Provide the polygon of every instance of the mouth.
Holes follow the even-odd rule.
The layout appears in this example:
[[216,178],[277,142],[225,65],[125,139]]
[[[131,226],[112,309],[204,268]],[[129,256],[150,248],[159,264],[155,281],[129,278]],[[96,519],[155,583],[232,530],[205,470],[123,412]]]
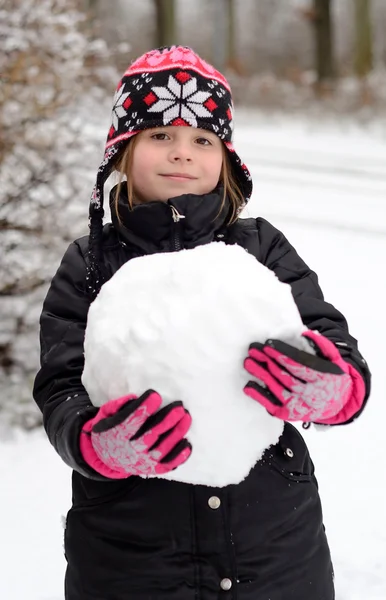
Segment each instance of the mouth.
[[195,180],[198,178],[189,174],[178,172],[173,172],[175,173],[161,174],[161,178],[162,177],[176,181],[188,181]]

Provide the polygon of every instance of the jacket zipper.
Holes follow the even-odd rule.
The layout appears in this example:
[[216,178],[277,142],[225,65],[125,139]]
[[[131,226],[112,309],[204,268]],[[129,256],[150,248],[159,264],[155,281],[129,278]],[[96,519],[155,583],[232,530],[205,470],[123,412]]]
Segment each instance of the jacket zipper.
[[174,224],[171,243],[171,251],[178,251],[183,249],[181,230],[182,225],[181,220],[185,218],[185,215],[181,215],[174,206],[170,205],[172,212],[172,216]]

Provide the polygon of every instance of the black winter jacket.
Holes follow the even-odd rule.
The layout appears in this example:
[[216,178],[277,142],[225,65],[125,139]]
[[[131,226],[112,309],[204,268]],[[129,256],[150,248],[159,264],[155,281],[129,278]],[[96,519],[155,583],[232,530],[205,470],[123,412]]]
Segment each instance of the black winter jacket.
[[[163,480],[132,477],[122,481],[111,481],[97,474],[82,459],[78,444],[82,424],[97,413],[80,381],[83,368],[83,342],[90,299],[86,292],[87,262],[87,238],[81,238],[70,245],[52,282],[41,314],[41,368],[35,380],[34,397],[43,414],[44,425],[51,442],[61,457],[73,470],[73,505],[67,516],[65,551],[68,564],[66,576],[66,600],[254,600],[334,600],[331,559],[322,521],[322,514],[313,465],[302,437],[292,425],[287,423],[279,443],[268,451],[242,483],[218,489]],[[218,240],[241,245],[292,287],[293,295],[305,325],[318,330],[335,343],[346,360],[350,361],[363,376],[369,393],[370,374],[342,315],[324,300],[316,277],[281,233],[263,218],[240,221],[229,227],[225,226],[226,207],[219,214],[220,198],[214,194],[206,196],[181,196],[165,203],[153,202],[128,211],[126,198],[120,200],[120,221],[112,207],[112,224],[105,225],[103,240],[104,269],[110,277],[131,257],[188,248]],[[176,223],[173,219],[172,206],[186,218]]]

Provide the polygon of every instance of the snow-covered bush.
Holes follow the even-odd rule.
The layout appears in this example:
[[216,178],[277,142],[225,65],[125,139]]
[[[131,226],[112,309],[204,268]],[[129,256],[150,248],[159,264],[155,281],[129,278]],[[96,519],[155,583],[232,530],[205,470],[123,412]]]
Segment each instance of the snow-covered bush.
[[85,29],[85,16],[77,10],[74,0],[0,0],[0,70],[2,77],[0,92],[0,317],[0,423],[17,423],[27,427],[33,427],[40,419],[32,401],[31,390],[34,375],[38,367],[38,320],[42,301],[64,249],[72,239],[87,232],[87,208],[95,172],[102,150],[108,115],[105,103],[117,81],[117,73],[107,65],[108,52],[104,43],[91,38]]

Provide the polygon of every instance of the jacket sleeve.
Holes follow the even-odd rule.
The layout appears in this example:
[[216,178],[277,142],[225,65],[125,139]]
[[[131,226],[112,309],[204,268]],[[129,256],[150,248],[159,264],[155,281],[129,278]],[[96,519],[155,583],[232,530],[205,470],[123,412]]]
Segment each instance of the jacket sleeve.
[[366,388],[366,396],[361,409],[348,422],[355,420],[362,412],[370,393],[371,381],[371,375],[366,362],[359,351],[356,339],[351,336],[346,319],[334,306],[325,301],[316,273],[312,271],[300,257],[283,234],[264,219],[260,218],[256,220],[260,238],[260,261],[270,269],[274,271],[280,281],[291,285],[293,296],[304,324],[311,330],[317,330],[336,345],[344,359],[351,364],[363,377]]
[[66,464],[86,477],[100,480],[105,479],[88,466],[82,458],[79,447],[79,438],[81,429],[84,423],[95,415],[98,409],[92,406],[86,391],[81,382],[84,362],[83,349],[84,337],[90,300],[85,292],[86,272],[86,265],[79,246],[75,241],[69,247],[64,256],[57,272],[52,281],[44,303],[40,321],[41,367],[35,379],[33,392],[34,398],[43,415],[43,424],[51,443]]

